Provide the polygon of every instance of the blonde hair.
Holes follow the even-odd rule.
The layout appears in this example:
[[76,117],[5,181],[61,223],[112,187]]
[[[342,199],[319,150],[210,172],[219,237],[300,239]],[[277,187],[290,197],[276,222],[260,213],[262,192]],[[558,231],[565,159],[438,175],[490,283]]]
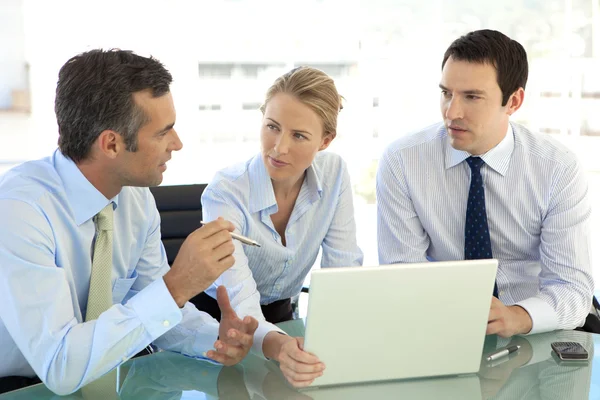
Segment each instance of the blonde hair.
[[265,100],[260,109],[263,114],[269,101],[278,93],[285,93],[290,94],[309,107],[320,117],[323,123],[324,133],[336,133],[337,127],[337,117],[342,108],[341,98],[335,86],[333,79],[322,71],[311,67],[303,66],[293,69],[276,79],[273,84],[266,93]]

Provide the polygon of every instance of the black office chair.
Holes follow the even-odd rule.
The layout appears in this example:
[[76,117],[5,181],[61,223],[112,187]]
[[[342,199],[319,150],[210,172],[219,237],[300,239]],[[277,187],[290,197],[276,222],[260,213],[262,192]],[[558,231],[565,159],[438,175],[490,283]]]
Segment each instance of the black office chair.
[[575,329],[591,333],[600,334],[600,317],[599,319],[600,304],[595,296],[593,296],[592,301],[592,305],[596,312],[590,312],[586,318],[585,324],[582,327]]
[[[182,244],[188,235],[200,226],[199,222],[202,218],[202,212],[200,198],[207,184],[196,184],[194,185],[160,186],[150,188],[155,200],[161,219],[161,236],[167,255],[169,266],[173,263]],[[189,300],[200,310],[206,312],[220,322],[221,312],[215,299],[203,292]],[[308,293],[308,288],[303,286],[302,291]],[[295,310],[298,304],[293,304]]]
[[[155,200],[161,219],[161,237],[166,252],[169,265],[173,263],[181,246],[189,234],[200,227],[200,222],[202,218],[201,196],[207,185],[203,184],[163,186],[150,188]],[[220,312],[216,300],[202,292],[189,301],[199,309],[208,313],[220,321]]]
[[202,212],[200,198],[207,184],[195,184],[193,185],[159,186],[150,188],[155,199],[161,220],[161,236],[166,252],[169,265],[171,266],[182,244],[189,234],[200,227],[200,221],[202,218]]

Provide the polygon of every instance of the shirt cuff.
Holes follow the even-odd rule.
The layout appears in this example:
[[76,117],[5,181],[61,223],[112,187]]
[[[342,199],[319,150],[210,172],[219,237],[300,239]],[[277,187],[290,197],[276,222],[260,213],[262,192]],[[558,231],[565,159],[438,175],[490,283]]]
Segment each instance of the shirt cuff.
[[162,279],[157,279],[134,296],[127,302],[127,306],[131,307],[140,319],[142,324],[153,340],[158,338],[182,321],[182,313],[171,295]]
[[257,330],[255,331],[253,343],[252,348],[253,353],[265,358],[263,351],[263,345],[264,339],[267,334],[272,331],[276,331],[285,334],[285,332],[273,324],[265,321],[260,321]]
[[521,307],[527,311],[532,321],[532,329],[527,335],[552,331],[556,330],[558,327],[558,317],[554,309],[547,303],[541,299],[536,297],[532,297],[514,304]]
[[211,359],[203,355],[189,355],[191,354],[179,353],[182,355],[189,358],[197,360],[204,361],[210,364],[215,365],[222,365],[221,363]]

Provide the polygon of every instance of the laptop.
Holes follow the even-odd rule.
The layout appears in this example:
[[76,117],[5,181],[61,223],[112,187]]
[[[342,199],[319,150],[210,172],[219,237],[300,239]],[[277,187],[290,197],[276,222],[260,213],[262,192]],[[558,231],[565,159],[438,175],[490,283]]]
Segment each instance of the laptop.
[[316,379],[311,386],[320,386],[475,373],[479,370],[498,260],[458,261],[389,265],[385,266],[318,269],[312,272],[305,335],[305,350],[316,355],[327,365],[323,375]]

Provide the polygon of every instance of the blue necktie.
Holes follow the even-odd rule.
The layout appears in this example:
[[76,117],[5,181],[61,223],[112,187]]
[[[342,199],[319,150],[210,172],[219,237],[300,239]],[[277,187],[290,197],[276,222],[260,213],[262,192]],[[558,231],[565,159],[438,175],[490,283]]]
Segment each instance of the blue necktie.
[[[471,181],[470,185],[467,205],[465,231],[465,239],[464,256],[465,260],[482,259],[492,259],[492,250],[486,211],[484,186],[480,170],[484,162],[480,157],[470,157],[465,160],[471,168]],[[498,298],[498,292],[497,285],[495,282],[493,295]]]

